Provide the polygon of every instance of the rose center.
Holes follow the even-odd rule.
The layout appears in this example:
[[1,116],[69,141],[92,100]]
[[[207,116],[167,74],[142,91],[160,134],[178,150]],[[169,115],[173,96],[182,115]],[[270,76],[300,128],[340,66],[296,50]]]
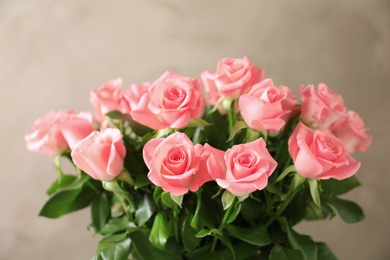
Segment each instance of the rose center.
[[165,108],[169,109],[173,109],[177,108],[182,104],[186,97],[186,93],[182,89],[175,87],[170,87],[164,94],[164,104]]
[[188,162],[187,158],[187,154],[181,149],[176,148],[172,148],[168,153],[163,163],[163,167],[166,169],[169,174],[175,175],[179,175],[186,171],[187,167],[187,162]]
[[259,161],[259,155],[255,153],[252,151],[244,151],[240,153],[233,159],[234,166],[233,167],[234,176],[238,179],[246,177],[252,174],[256,169],[256,167]]

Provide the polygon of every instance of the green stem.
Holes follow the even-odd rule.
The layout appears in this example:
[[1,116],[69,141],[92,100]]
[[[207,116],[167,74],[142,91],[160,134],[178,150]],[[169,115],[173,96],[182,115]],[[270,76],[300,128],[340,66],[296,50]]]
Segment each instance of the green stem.
[[128,209],[127,211],[127,208],[125,196],[123,196],[123,193],[117,192],[113,192],[115,196],[117,196],[125,213],[127,218],[132,221],[133,219],[132,215],[130,213]]
[[60,164],[61,155],[56,155],[58,156],[55,156],[54,160],[54,164],[55,168],[58,172],[60,176],[60,178],[61,180],[64,175]]
[[232,101],[230,105],[230,107],[228,113],[228,119],[229,127],[229,131],[230,133],[233,128],[234,124],[234,103],[236,102]]
[[[236,202],[237,198],[234,198],[233,202],[232,203],[228,209],[226,211],[224,215],[220,225],[218,229],[221,233],[227,222],[229,218],[231,213],[235,207]],[[217,235],[214,235],[213,241],[212,244],[210,251],[210,252],[214,252],[215,250],[218,239]]]
[[174,227],[174,231],[176,242],[180,243],[179,237],[180,239],[179,234],[179,224],[180,226],[178,215],[178,211],[176,210],[174,210],[174,223],[175,221]]
[[283,213],[286,208],[290,203],[292,199],[293,199],[300,188],[301,185],[299,184],[300,185],[294,188],[294,184],[293,187],[292,185],[293,189],[292,191],[288,193],[288,196],[279,207],[273,216],[266,222],[265,227],[267,227],[278,217]]

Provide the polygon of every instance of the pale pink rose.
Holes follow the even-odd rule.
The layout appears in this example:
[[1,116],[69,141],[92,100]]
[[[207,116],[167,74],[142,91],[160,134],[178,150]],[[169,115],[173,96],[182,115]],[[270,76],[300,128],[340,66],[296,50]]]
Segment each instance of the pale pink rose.
[[246,124],[251,128],[257,131],[270,131],[275,132],[280,130],[285,124],[285,120],[283,116],[291,112],[290,107],[291,100],[287,100],[288,92],[283,88],[276,87],[271,79],[266,79],[261,82],[253,86],[251,90],[247,94],[243,94],[239,99],[239,106],[241,114]]
[[93,127],[94,120],[91,112],[86,111],[75,115],[73,114],[71,115],[60,124],[60,130],[63,136],[67,142],[71,150],[74,149],[77,142],[86,137],[94,130]]
[[332,134],[329,129],[321,130],[315,130],[299,122],[289,139],[288,143],[289,147],[289,151],[297,171],[303,177],[317,180],[318,179],[327,179],[332,178],[340,180],[350,177],[356,173],[360,166],[360,162],[353,159],[347,151],[342,141]]
[[202,157],[206,162],[207,168],[210,174],[219,186],[227,190],[235,196],[242,196],[250,193],[256,190],[261,190],[265,188],[268,183],[268,178],[274,171],[276,169],[277,163],[271,156],[268,151],[264,140],[261,138],[252,142],[243,144],[236,145],[224,152],[205,144]]
[[286,86],[278,86],[279,91],[283,93],[283,91],[287,95],[282,99],[281,104],[284,111],[289,111],[289,112],[283,115],[281,118],[287,122],[291,117],[296,116],[299,114],[300,110],[300,106],[298,106],[298,101],[292,90]]
[[243,57],[242,59],[236,58],[225,58],[219,61],[215,72],[205,71],[201,73],[201,78],[204,84],[209,104],[216,105],[220,99],[220,98],[232,100],[239,98],[242,94],[247,93],[252,86],[264,79],[264,70],[253,65],[247,57]]
[[300,91],[302,96],[301,105],[301,118],[304,123],[316,129],[324,129],[329,128],[329,126],[342,117],[346,115],[346,108],[344,105],[344,100],[339,94],[335,93],[330,89],[323,83],[319,83],[317,92],[313,85],[308,85],[307,87],[301,86]]
[[124,160],[126,153],[126,149],[122,141],[122,135],[118,129],[114,128],[107,128],[100,131],[94,131],[88,136],[77,143],[71,154],[74,164],[94,179],[104,181],[110,181],[119,175],[122,171],[124,167]]
[[202,167],[201,161],[202,145],[198,144],[194,145],[191,141],[184,133],[177,132],[165,138],[155,138],[146,143],[143,149],[143,158],[149,170],[148,177],[152,183],[175,196],[183,195],[189,191],[196,192],[202,184],[212,179],[203,165]]
[[373,136],[366,133],[368,129],[366,128],[362,119],[358,114],[353,111],[348,111],[347,116],[344,117],[335,122],[331,127],[331,129],[334,135],[342,140],[344,143],[348,152],[352,153],[356,150],[361,152],[365,152],[368,148],[370,144]]
[[40,152],[47,155],[52,156],[60,155],[61,153],[69,150],[69,146],[68,143],[64,137],[60,127],[61,123],[69,118],[73,114],[73,110],[62,110],[57,112],[53,111],[50,111],[34,122],[33,127],[33,132],[25,135],[25,140],[27,145],[27,149],[34,152]]
[[152,83],[148,90],[140,99],[138,103],[132,111],[131,114],[134,120],[139,123],[156,130],[167,128],[181,128],[185,127],[190,119],[193,118],[199,117],[203,114],[204,108],[204,100],[202,94],[201,80],[187,77],[171,72],[166,72]]
[[130,114],[130,106],[128,101],[125,96],[125,90],[122,86],[122,79],[116,79],[108,81],[100,87],[96,89],[90,91],[90,101],[94,109],[95,114],[96,118],[99,123],[103,122],[107,113],[115,110],[120,112],[124,114]]
[[125,93],[125,97],[128,101],[130,106],[130,110],[132,110],[136,107],[140,100],[143,94],[147,93],[147,92],[150,86],[150,83],[148,82],[144,82],[146,83],[138,84],[133,84],[129,85],[129,86]]

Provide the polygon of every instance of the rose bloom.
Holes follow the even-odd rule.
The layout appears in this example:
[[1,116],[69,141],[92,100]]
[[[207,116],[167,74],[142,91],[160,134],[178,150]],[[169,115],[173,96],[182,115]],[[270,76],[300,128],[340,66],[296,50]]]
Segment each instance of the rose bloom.
[[243,144],[236,145],[224,152],[205,144],[204,151],[202,156],[206,162],[207,168],[210,174],[219,186],[227,190],[235,196],[242,196],[250,193],[256,190],[261,190],[265,188],[268,182],[268,178],[274,171],[276,169],[277,163],[271,156],[268,151],[264,140],[261,138],[252,142]]
[[43,153],[50,156],[54,156],[59,155],[63,152],[68,151],[74,147],[75,143],[87,136],[93,131],[93,121],[91,113],[87,112],[82,112],[77,115],[73,114],[73,110],[62,110],[57,112],[53,111],[50,111],[33,123],[33,132],[26,135],[25,136],[27,147],[30,151]]
[[301,121],[294,130],[288,141],[289,151],[297,171],[303,177],[317,180],[318,179],[327,179],[332,178],[340,180],[350,177],[356,173],[360,166],[360,162],[353,159],[347,151],[342,141],[333,135],[328,129],[322,130],[315,130],[306,126]]
[[190,139],[183,133],[176,132],[165,138],[155,138],[146,143],[143,149],[143,158],[149,170],[148,177],[152,183],[175,196],[183,195],[190,190],[194,192],[197,191],[202,184],[212,179],[211,178],[207,171],[201,164],[202,145],[198,144],[194,145]]
[[361,152],[365,152],[368,148],[373,137],[365,132],[369,129],[366,128],[362,119],[356,112],[352,111],[348,111],[346,116],[340,119],[334,123],[331,127],[332,133],[343,141],[346,148],[348,152],[352,153],[356,150]]
[[95,114],[96,118],[99,123],[103,122],[107,113],[116,110],[124,114],[130,114],[130,106],[128,101],[125,96],[125,90],[122,86],[122,79],[116,79],[108,81],[100,87],[96,89],[90,91],[90,101],[94,109]]
[[77,143],[75,149],[70,153],[74,164],[94,179],[104,181],[109,181],[115,178],[122,172],[124,165],[124,160],[126,153],[126,149],[122,141],[122,135],[118,129],[114,128],[107,128],[100,131],[94,131],[88,136]]
[[216,105],[221,98],[232,100],[239,98],[242,94],[247,93],[250,88],[255,84],[263,80],[264,78],[264,70],[253,65],[247,57],[243,57],[242,59],[234,58],[225,58],[219,61],[215,72],[205,71],[201,73],[201,78],[204,84],[209,104]]
[[199,117],[203,114],[204,108],[204,100],[202,94],[201,80],[187,77],[171,72],[166,72],[153,83],[152,83],[147,92],[143,94],[138,103],[131,113],[134,120],[135,121],[156,130],[167,128],[181,128],[185,127],[190,119],[193,118]]
[[55,111],[50,111],[34,122],[33,127],[33,132],[25,135],[25,140],[27,145],[27,149],[34,152],[40,152],[47,155],[52,156],[60,155],[63,152],[69,150],[69,146],[62,133],[60,125],[63,121],[67,119],[73,114],[73,110],[62,110],[57,112]]
[[149,86],[150,88],[150,83],[148,82],[144,82],[146,83],[138,84],[130,84],[128,88],[125,93],[125,97],[127,100],[129,104],[130,108],[130,110],[132,110],[136,107],[139,102],[139,101],[144,94],[147,93]]
[[77,142],[88,136],[93,130],[93,124],[94,120],[91,112],[86,111],[80,113],[76,115],[72,114],[60,124],[60,130],[63,136],[69,145],[70,149],[74,149]]
[[328,127],[346,114],[346,109],[344,105],[344,100],[339,94],[335,93],[324,84],[320,83],[316,92],[314,85],[308,85],[307,87],[301,86],[300,91],[302,97],[301,106],[301,118],[304,123],[314,128],[322,130],[323,129],[330,128]]
[[266,79],[261,82],[253,86],[251,90],[247,94],[243,94],[239,99],[239,106],[241,114],[246,124],[251,128],[257,131],[270,131],[275,132],[280,130],[285,124],[285,120],[289,117],[283,118],[284,115],[291,113],[292,109],[296,104],[293,99],[292,92],[287,92],[288,88],[282,88],[274,86],[272,79]]

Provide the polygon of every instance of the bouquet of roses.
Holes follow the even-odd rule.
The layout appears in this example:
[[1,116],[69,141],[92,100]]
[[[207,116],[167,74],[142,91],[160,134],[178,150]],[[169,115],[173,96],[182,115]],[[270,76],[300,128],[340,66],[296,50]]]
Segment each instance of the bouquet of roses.
[[[124,89],[121,79],[112,80],[91,91],[89,99],[95,111],[75,114],[73,110],[50,111],[34,123],[32,132],[25,136],[28,150],[54,156],[54,163],[59,176],[47,191],[49,197],[40,212],[41,216],[53,218],[90,206],[91,218],[90,228],[103,237],[97,247],[95,259],[304,259],[336,259],[325,243],[313,241],[310,236],[299,234],[292,227],[304,219],[315,220],[331,218],[337,214],[347,223],[357,222],[365,217],[358,204],[338,197],[361,184],[354,175],[361,165],[350,154],[355,151],[365,152],[371,141],[361,118],[354,112],[347,109],[341,96],[328,88],[325,84],[301,86],[299,102],[289,87],[275,85],[271,79],[264,77],[264,71],[252,64],[247,57],[241,59],[225,58],[218,62],[216,71],[203,71],[198,80],[168,71],[151,83],[133,84]],[[61,167],[61,157],[69,159],[75,166],[73,173],[65,173]]]

